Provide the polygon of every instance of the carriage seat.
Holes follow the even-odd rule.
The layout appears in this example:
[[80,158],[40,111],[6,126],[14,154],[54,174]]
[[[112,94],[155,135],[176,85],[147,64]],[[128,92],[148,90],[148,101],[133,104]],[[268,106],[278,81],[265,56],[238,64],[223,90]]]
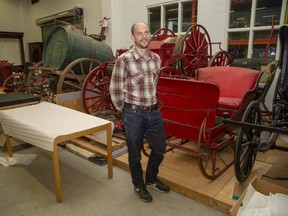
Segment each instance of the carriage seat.
[[196,79],[200,80],[204,80],[208,82],[216,83],[219,87],[220,91],[220,95],[219,100],[217,106],[217,110],[216,114],[219,116],[228,117],[230,118],[237,110],[241,109],[245,109],[248,105],[256,96],[258,83],[260,78],[261,72],[253,69],[234,67],[218,66],[220,67],[206,67],[197,69]]

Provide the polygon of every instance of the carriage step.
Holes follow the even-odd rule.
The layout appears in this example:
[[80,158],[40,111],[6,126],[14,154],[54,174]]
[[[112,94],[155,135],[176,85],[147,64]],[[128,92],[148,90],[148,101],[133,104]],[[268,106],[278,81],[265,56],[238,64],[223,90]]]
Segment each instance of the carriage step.
[[278,134],[270,132],[266,132],[268,133],[265,133],[264,137],[262,138],[257,150],[261,152],[265,152],[272,148],[275,144],[277,137],[278,139]]
[[259,148],[258,146],[258,151],[263,152],[265,152],[269,150],[273,146],[275,142],[272,142],[270,139],[269,141],[264,143],[260,143]]

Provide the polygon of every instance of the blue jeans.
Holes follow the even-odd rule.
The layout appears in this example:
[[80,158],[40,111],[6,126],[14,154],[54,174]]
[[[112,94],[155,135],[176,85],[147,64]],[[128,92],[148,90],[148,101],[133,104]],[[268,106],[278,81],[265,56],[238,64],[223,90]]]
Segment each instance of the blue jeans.
[[163,125],[163,121],[159,110],[153,110],[150,112],[145,112],[138,110],[128,108],[124,108],[122,113],[125,130],[126,140],[128,148],[129,160],[129,165],[132,179],[132,183],[136,186],[144,183],[143,178],[143,173],[141,163],[141,151],[143,144],[143,140],[144,136],[146,137],[151,150],[150,156],[148,162],[146,170],[146,181],[150,182],[154,182],[156,180],[161,162],[162,162],[166,148],[165,137],[165,133]]

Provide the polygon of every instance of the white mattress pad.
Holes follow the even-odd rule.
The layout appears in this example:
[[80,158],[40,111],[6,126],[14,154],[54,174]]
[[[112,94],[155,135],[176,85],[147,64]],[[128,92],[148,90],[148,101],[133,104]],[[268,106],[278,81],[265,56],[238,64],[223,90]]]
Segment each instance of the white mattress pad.
[[[26,142],[49,151],[53,151],[53,147],[54,139],[59,136],[71,134],[100,126],[101,126],[111,122],[112,132],[114,127],[113,122],[100,118],[52,103],[46,102],[40,102],[39,104],[5,110],[0,110],[0,121],[5,134],[22,140]],[[107,144],[107,135],[106,130],[92,134]]]

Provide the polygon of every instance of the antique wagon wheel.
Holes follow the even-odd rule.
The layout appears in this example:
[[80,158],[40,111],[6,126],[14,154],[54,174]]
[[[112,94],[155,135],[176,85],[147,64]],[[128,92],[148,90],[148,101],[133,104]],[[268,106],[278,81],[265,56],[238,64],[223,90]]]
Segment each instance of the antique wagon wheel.
[[205,122],[204,120],[199,133],[198,144],[198,162],[200,169],[202,173],[206,178],[214,180],[227,170],[234,162],[234,158],[235,134],[227,134],[228,137],[223,138],[218,140],[210,140],[211,138],[209,132],[205,132]]
[[115,109],[112,104],[110,96],[109,89],[110,80],[114,64],[114,62],[107,62],[104,64],[99,66],[91,71],[86,78],[83,85],[82,90],[82,94],[84,111],[89,114],[95,114],[96,112]]
[[151,37],[151,41],[161,41],[167,39],[169,37],[174,37],[176,36],[174,32],[171,30],[167,28],[161,28],[157,30]]
[[233,63],[233,61],[230,55],[227,51],[221,50],[217,52],[212,56],[212,57],[209,62],[208,67],[215,66],[231,66]]
[[[246,180],[251,172],[253,166],[256,159],[257,151],[260,141],[260,130],[254,129],[247,127],[241,127],[239,130],[238,135],[235,152],[235,159],[234,168],[236,177],[239,182],[242,182]],[[249,104],[242,118],[242,122],[249,123],[257,125],[261,125],[261,112],[259,104],[257,101],[254,101]]]
[[21,92],[25,92],[27,88],[26,85],[26,75],[22,72],[13,72],[13,74],[7,77],[3,83],[3,86],[9,91]]
[[29,72],[27,78],[27,92],[33,94],[40,95],[42,99],[43,100],[55,103],[54,97],[55,93],[55,85],[57,82],[57,77],[50,72],[54,69],[48,68],[46,68],[42,66],[43,61],[41,61],[36,64],[30,67],[29,68]]
[[[207,31],[202,25],[196,24],[197,25],[192,25],[187,31],[184,37],[184,39],[181,45],[182,45],[182,54],[184,54],[188,61],[189,61],[190,65],[194,65],[196,68],[205,67],[207,66],[210,58],[211,58],[212,54],[212,47],[210,37]],[[185,62],[181,61],[183,73],[187,75],[187,76],[194,77],[195,73],[195,69],[190,67]]]
[[183,76],[180,71],[175,68],[176,67],[169,66],[165,66],[161,68],[160,71],[160,76],[174,78],[183,78]]
[[59,78],[56,91],[56,94],[61,94],[61,93],[77,91],[82,90],[82,86],[85,79],[88,74],[96,67],[102,64],[101,62],[95,59],[89,58],[80,58],[75,60],[68,65],[67,65],[63,71],[59,73]]

